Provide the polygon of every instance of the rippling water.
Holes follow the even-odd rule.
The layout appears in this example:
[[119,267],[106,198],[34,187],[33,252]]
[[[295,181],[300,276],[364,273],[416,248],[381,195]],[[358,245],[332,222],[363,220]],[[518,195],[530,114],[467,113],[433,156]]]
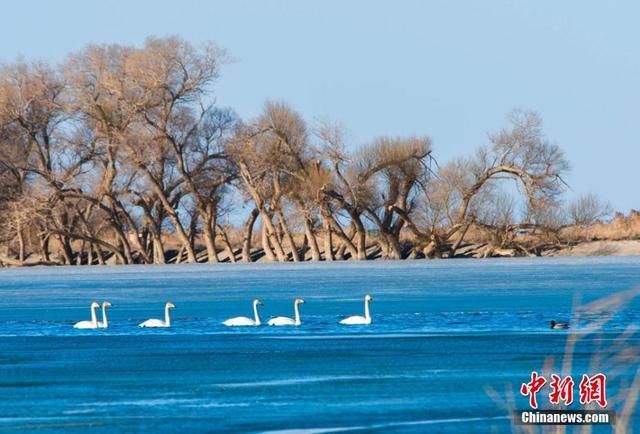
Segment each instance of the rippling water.
[[[486,391],[493,387],[505,401],[534,370],[540,370],[549,355],[561,362],[568,333],[549,330],[548,320],[576,321],[571,313],[575,301],[587,302],[640,285],[640,258],[539,259],[457,260],[318,264],[142,266],[16,269],[0,270],[0,429],[58,431],[155,431],[342,432],[351,431],[464,432],[511,431],[508,414]],[[577,320],[572,328],[583,335],[574,359],[574,374],[590,373],[588,366],[595,354],[607,355],[608,346],[620,342],[619,335],[638,320],[640,305],[636,300],[619,312],[602,312]],[[220,324],[228,317],[252,314],[251,301],[255,296],[263,300],[262,320],[279,315],[293,316],[292,303],[297,296],[307,300],[301,307],[303,326],[296,328],[265,327],[234,329]],[[72,323],[89,317],[88,307],[92,300],[110,300],[109,330],[74,330]],[[362,313],[364,294],[372,293],[373,325],[346,327],[336,324],[341,317]],[[136,324],[148,318],[162,318],[165,301],[176,303],[171,330],[139,329]],[[590,333],[588,322],[607,317],[602,333]],[[617,372],[621,384],[629,381],[637,365]],[[526,408],[526,398],[513,396],[516,408]],[[639,345],[638,338],[630,337],[622,345]],[[611,382],[609,394],[616,392],[618,382]]]

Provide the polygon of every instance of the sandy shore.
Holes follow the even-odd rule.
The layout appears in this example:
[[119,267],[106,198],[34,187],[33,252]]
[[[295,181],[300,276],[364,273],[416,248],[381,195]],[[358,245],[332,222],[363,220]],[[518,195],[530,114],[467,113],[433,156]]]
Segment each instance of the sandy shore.
[[569,247],[564,248],[551,252],[547,256],[633,256],[640,255],[640,240],[620,240],[616,241],[597,241],[585,242]]

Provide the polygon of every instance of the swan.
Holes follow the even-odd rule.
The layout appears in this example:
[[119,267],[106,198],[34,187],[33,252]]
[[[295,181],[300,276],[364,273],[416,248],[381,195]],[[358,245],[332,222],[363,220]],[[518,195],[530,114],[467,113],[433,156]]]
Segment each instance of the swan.
[[106,309],[107,307],[111,307],[111,303],[107,301],[104,301],[102,305],[102,321],[98,321],[97,324],[98,328],[108,328],[108,321],[106,313]]
[[98,328],[96,313],[96,309],[100,308],[100,306],[97,302],[93,302],[90,306],[91,312],[91,320],[89,321],[86,320],[75,323],[73,327],[77,329],[94,329]]
[[301,324],[300,316],[299,311],[299,305],[305,303],[303,299],[298,298],[294,301],[294,305],[295,319],[287,317],[281,316],[273,318],[268,321],[268,325],[273,326],[300,326]]
[[346,325],[367,325],[371,324],[372,320],[370,315],[369,306],[369,302],[373,300],[372,296],[367,294],[365,297],[365,316],[352,316],[345,318],[339,322],[339,324]]
[[257,326],[262,325],[258,313],[258,306],[264,305],[261,301],[256,298],[253,302],[254,318],[256,319],[252,319],[247,317],[236,317],[225,320],[223,323],[226,326]]
[[560,322],[556,322],[555,320],[551,320],[549,324],[551,329],[569,329],[569,324]]
[[139,327],[160,328],[169,328],[171,325],[169,311],[171,308],[175,308],[175,305],[168,301],[165,306],[165,320],[155,319],[149,319],[139,324]]

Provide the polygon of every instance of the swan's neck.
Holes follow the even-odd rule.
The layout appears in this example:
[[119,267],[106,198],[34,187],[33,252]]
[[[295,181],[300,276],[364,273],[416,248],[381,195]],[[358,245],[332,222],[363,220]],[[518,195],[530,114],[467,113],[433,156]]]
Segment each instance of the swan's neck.
[[297,303],[294,304],[295,320],[295,325],[299,325],[301,324],[299,310],[299,304]]
[[365,300],[365,319],[369,320],[371,319],[370,315],[369,304],[369,300]]
[[104,327],[106,327],[108,326],[108,322],[106,312],[106,306],[103,305],[102,308],[102,319]]
[[261,324],[260,318],[258,314],[258,305],[256,302],[253,307],[254,307],[254,316],[256,326]]
[[168,328],[170,325],[170,315],[169,310],[170,310],[168,306],[166,306],[165,309],[165,323]]
[[96,308],[97,307],[93,306],[91,308],[91,321],[95,327],[96,325],[97,327],[97,321]]

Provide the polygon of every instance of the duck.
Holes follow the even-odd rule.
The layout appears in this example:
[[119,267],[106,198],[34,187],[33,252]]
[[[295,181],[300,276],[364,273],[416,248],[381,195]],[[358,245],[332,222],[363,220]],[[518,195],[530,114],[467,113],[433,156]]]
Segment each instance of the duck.
[[549,322],[551,330],[552,329],[569,329],[570,327],[568,323],[558,322],[554,321],[556,320],[552,320]]

